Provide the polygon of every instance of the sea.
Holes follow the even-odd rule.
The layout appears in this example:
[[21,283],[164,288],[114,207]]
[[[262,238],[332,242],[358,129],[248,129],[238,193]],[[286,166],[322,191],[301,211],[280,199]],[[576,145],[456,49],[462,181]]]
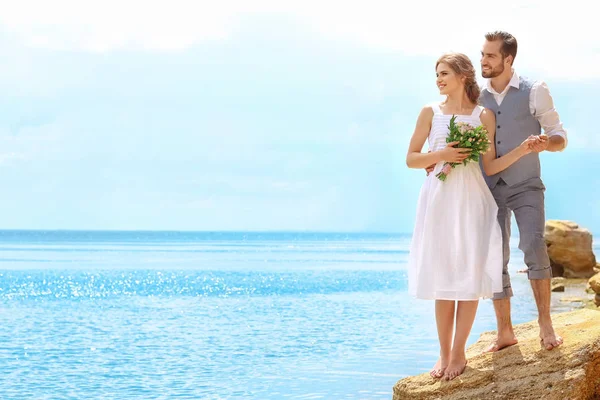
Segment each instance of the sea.
[[[400,378],[429,371],[438,357],[433,302],[413,299],[408,295],[406,266],[411,235],[378,233],[98,231],[36,231],[0,230],[0,399],[365,399],[392,399],[392,387]],[[511,240],[511,274],[514,288],[513,323],[536,319],[536,308],[526,275],[519,272],[524,266],[517,239]],[[496,329],[491,300],[482,300],[469,341],[474,343],[482,332]],[[553,312],[567,311],[572,305],[554,299]]]

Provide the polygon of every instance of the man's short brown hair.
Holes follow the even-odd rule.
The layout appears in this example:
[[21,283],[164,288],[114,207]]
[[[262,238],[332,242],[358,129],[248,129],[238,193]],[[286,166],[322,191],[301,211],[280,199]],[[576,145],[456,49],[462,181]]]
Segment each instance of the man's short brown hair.
[[517,41],[515,37],[509,33],[504,31],[495,31],[486,33],[485,38],[489,41],[501,41],[502,45],[500,50],[503,57],[505,58],[510,55],[512,56],[512,60],[511,65],[516,57],[517,51]]

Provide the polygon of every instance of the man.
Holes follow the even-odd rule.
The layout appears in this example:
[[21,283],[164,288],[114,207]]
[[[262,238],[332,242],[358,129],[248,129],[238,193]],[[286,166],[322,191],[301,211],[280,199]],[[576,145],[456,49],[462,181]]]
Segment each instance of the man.
[[[495,142],[497,157],[507,154],[530,136],[538,138],[532,146],[532,152],[498,174],[484,177],[498,205],[498,220],[501,227],[503,239],[503,292],[495,294],[493,302],[497,320],[498,336],[487,351],[497,351],[517,343],[511,322],[510,299],[513,295],[508,270],[510,251],[511,211],[515,215],[520,235],[519,249],[523,250],[525,263],[537,306],[541,342],[548,351],[561,345],[564,340],[554,332],[550,313],[551,279],[551,267],[544,238],[545,222],[544,195],[545,187],[541,179],[539,153],[543,151],[563,151],[567,144],[567,136],[555,108],[547,86],[544,82],[519,77],[512,67],[517,53],[517,40],[508,32],[496,31],[487,34],[481,54],[482,77],[489,79],[481,92],[480,103],[496,114],[496,129]],[[540,134],[543,127],[545,134]]]

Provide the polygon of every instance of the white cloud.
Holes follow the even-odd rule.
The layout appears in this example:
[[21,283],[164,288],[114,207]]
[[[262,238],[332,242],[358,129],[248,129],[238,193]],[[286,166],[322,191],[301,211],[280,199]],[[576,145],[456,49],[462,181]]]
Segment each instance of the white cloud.
[[12,130],[6,129],[0,129],[0,164],[5,164],[16,165],[22,163],[31,163],[32,161],[65,160],[66,156],[76,157],[76,160],[84,156],[68,146],[67,140],[70,129],[70,124],[66,119],[59,118],[55,120],[36,123],[32,122],[30,123],[24,122]]
[[294,11],[311,22],[313,26],[327,36],[349,39],[366,46],[386,51],[399,51],[413,55],[438,56],[445,51],[462,51],[477,61],[485,32],[500,29],[513,33],[519,42],[518,65],[526,65],[528,69],[539,71],[549,76],[571,79],[599,78],[597,66],[600,61],[600,45],[596,35],[591,34],[590,27],[595,25],[595,15],[580,11],[586,8],[584,0],[572,0],[566,8],[564,2],[556,0],[525,0],[511,3],[485,2],[473,0],[464,0],[459,3],[450,3],[444,0],[434,0],[414,2],[409,6],[402,2],[375,1],[355,3],[338,1],[315,4],[304,3]]
[[233,26],[231,19],[235,16],[235,10],[227,7],[213,8],[205,10],[203,6],[194,1],[155,2],[123,0],[84,1],[72,0],[58,0],[50,2],[35,0],[25,0],[5,5],[0,16],[0,23],[7,30],[23,37],[30,45],[54,49],[97,51],[128,49],[174,50],[184,49],[192,45],[197,41],[224,37]]
[[75,1],[71,0],[42,1],[22,0],[4,6],[0,18],[2,28],[20,36],[31,45],[51,48],[102,51],[124,49],[167,50],[182,50],[202,41],[226,38],[236,31],[241,21],[256,15],[285,15],[294,17],[311,29],[320,32],[324,38],[347,41],[378,50],[430,56],[436,56],[446,51],[461,51],[476,59],[486,31],[500,29],[511,31],[521,43],[517,64],[555,78],[570,79],[598,78],[597,66],[600,61],[600,50],[597,37],[588,30],[595,25],[595,16],[583,0],[573,0],[567,4],[557,0],[521,0],[513,4],[464,0],[460,4],[439,0],[414,2],[409,6],[402,2],[375,0],[369,2],[325,1],[223,0],[218,2],[183,0],[152,2],[136,0]]
[[26,160],[27,159],[26,155],[22,153],[9,152],[7,153],[4,152],[0,153],[0,165],[12,163],[11,162],[22,160]]
[[593,133],[586,133],[582,134],[578,131],[574,129],[567,129],[568,139],[568,145],[565,151],[570,150],[580,150],[595,151],[600,150],[600,137]]

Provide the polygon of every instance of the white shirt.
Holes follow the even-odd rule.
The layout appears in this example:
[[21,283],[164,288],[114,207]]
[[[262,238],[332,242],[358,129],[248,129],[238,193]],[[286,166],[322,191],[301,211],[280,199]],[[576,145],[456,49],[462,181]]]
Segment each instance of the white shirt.
[[[530,112],[538,121],[543,129],[545,134],[549,137],[556,135],[563,137],[565,141],[562,151],[566,148],[568,142],[566,129],[564,129],[557,112],[554,106],[553,101],[546,83],[542,81],[535,81],[532,86],[530,93],[529,104]],[[485,89],[493,95],[499,106],[511,87],[519,88],[519,77],[513,69],[513,74],[509,83],[500,94],[491,86],[491,79],[488,79]]]

